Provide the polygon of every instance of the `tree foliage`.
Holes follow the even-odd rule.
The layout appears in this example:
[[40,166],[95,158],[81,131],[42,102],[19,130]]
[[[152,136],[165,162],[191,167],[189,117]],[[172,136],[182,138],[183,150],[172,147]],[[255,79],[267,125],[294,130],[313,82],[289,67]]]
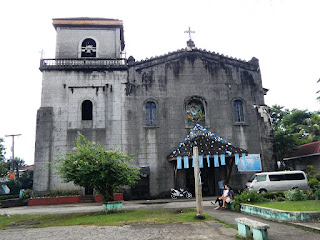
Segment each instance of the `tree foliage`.
[[275,148],[278,160],[282,160],[294,147],[308,143],[320,140],[320,133],[319,129],[320,123],[320,117],[319,112],[310,112],[306,110],[302,110],[294,109],[292,110],[284,109],[284,107],[277,105],[271,106],[271,114],[273,130],[274,134]]
[[3,144],[3,140],[4,139],[0,138],[0,178],[6,176],[8,172],[8,164],[5,159],[5,146]]
[[58,162],[60,163],[57,168],[65,182],[73,181],[77,185],[96,189],[103,197],[104,201],[113,200],[113,191],[117,188],[126,185],[134,185],[139,178],[140,173],[139,168],[129,164],[130,156],[118,150],[112,151],[106,151],[106,149],[98,143],[97,144],[86,139],[80,132],[80,139],[76,140],[76,145],[71,152],[62,157],[59,158]]

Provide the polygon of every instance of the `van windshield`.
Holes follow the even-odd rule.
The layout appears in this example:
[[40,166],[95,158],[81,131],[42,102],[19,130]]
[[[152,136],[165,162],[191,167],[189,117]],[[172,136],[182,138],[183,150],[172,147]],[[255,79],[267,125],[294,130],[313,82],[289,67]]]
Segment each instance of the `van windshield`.
[[249,182],[251,182],[255,179],[256,175],[255,173],[254,175],[252,175],[248,181]]

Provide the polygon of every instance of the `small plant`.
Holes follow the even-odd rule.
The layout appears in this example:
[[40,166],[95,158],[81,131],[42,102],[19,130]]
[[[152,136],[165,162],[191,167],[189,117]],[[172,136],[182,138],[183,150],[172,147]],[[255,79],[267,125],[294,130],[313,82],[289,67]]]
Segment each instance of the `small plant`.
[[284,193],[279,191],[279,192],[274,193],[270,193],[270,192],[264,194],[263,197],[268,199],[271,200],[275,200],[279,199],[284,198]]
[[235,211],[240,211],[241,203],[254,203],[270,201],[261,194],[255,191],[244,190],[240,195],[235,196],[234,203]]
[[307,198],[307,200],[316,200],[316,198],[312,190],[308,190],[303,192],[305,193],[303,194],[306,194]]
[[315,198],[315,200],[320,200],[320,189],[319,189],[317,190],[313,193],[313,194]]
[[32,190],[29,189],[25,190],[22,194],[22,198],[25,199],[26,199],[34,197],[34,194]]
[[72,196],[79,195],[79,191],[75,190],[55,190],[45,193],[37,193],[33,194],[32,198],[38,198],[53,197],[70,196]]
[[295,189],[286,191],[285,194],[285,198],[291,201],[302,201],[307,200],[307,195],[302,192],[304,191],[302,191],[298,188]]

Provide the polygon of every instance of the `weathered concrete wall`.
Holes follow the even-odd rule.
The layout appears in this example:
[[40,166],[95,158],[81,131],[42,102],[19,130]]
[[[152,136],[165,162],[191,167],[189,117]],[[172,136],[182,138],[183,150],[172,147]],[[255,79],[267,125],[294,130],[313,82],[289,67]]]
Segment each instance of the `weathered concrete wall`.
[[[115,71],[109,72],[105,71],[93,72],[61,71],[45,71],[43,75],[42,102],[41,103],[42,108],[50,107],[52,113],[51,126],[45,126],[37,131],[40,136],[42,131],[51,131],[51,143],[41,148],[42,155],[37,158],[36,162],[56,161],[58,154],[64,154],[72,148],[78,131],[82,132],[88,139],[105,144],[108,149],[113,149],[121,147],[121,122],[122,94],[124,91],[127,75],[126,71]],[[41,179],[45,179],[49,178],[48,182],[42,182],[41,185],[49,185],[44,187],[38,190],[40,191],[60,189],[80,189],[71,183],[62,183],[60,178],[52,169],[49,171],[43,171]],[[81,105],[84,100],[90,100],[93,104],[93,116],[92,120],[82,120],[81,113]],[[37,142],[41,142],[41,139],[37,137]]]
[[34,174],[34,179],[33,190],[38,192],[45,191],[49,191],[50,179],[50,175],[51,171],[48,164],[52,161],[51,155],[52,153],[51,149],[52,143],[53,111],[53,107],[42,107],[38,110],[37,115],[36,136],[35,151]]
[[96,41],[97,47],[97,58],[120,58],[120,51],[121,47],[120,36],[120,28],[100,29],[85,29],[57,27],[57,31],[56,52],[56,58],[77,58],[81,56],[81,47],[82,41],[87,38],[91,38]]
[[299,170],[306,171],[308,165],[313,165],[316,172],[320,172],[320,156],[318,155],[314,156],[312,156],[301,158],[300,158],[289,160],[286,161],[286,164],[289,163],[289,165],[292,169],[293,170]]
[[[203,100],[205,106],[206,118],[204,127],[237,146],[247,149],[251,153],[261,153],[263,158],[263,170],[273,170],[270,166],[272,159],[272,145],[261,143],[266,139],[270,140],[270,134],[269,130],[270,122],[264,122],[254,106],[264,105],[263,93],[260,72],[256,71],[257,66],[235,61],[229,62],[225,59],[218,56],[214,59],[213,55],[197,51],[199,52],[180,52],[160,58],[139,63],[129,69],[129,81],[127,85],[127,95],[125,103],[125,120],[131,123],[124,127],[123,131],[124,136],[135,136],[135,138],[123,143],[129,152],[141,149],[144,143],[149,142],[146,148],[136,159],[136,164],[149,164],[151,169],[150,183],[152,195],[162,193],[174,186],[173,164],[166,161],[167,155],[178,146],[193,126],[186,122],[185,103],[191,97],[196,96]],[[149,99],[157,102],[157,125],[153,127],[146,126],[143,114],[145,104]],[[244,101],[245,123],[235,123],[232,104],[234,99],[240,99]],[[251,174],[240,174],[235,169],[230,183],[236,188],[242,188]]]
[[[205,118],[201,123],[204,127],[237,146],[246,149],[251,153],[261,154],[264,171],[273,170],[272,149],[272,133],[269,120],[264,111],[264,94],[258,60],[254,58],[247,62],[196,49],[179,51],[141,62],[131,62],[127,71],[126,66],[94,71],[88,67],[75,70],[67,67],[56,70],[42,67],[43,77],[41,104],[37,129],[35,170],[35,191],[47,191],[57,189],[80,189],[71,183],[62,183],[60,177],[52,170],[41,170],[46,161],[53,162],[58,154],[65,154],[72,148],[78,131],[82,132],[88,139],[105,145],[107,149],[120,148],[127,153],[131,154],[141,150],[134,158],[133,164],[137,166],[150,166],[150,197],[160,197],[169,194],[170,188],[174,187],[175,161],[169,162],[166,157],[179,145],[196,123],[187,122],[186,106],[189,100],[196,99],[204,104]],[[119,58],[121,49],[120,28],[85,28],[57,27],[56,58],[80,58],[81,43],[86,38],[93,38],[97,44],[97,58]],[[242,188],[251,174],[240,174],[234,166],[232,173],[231,183],[234,188]],[[156,104],[156,124],[151,126],[146,124],[146,104],[150,100]],[[92,120],[81,120],[81,105],[84,100],[90,100],[94,106]],[[234,100],[241,100],[244,105],[244,121],[239,123],[235,120],[233,104]],[[211,171],[210,184],[214,184],[221,176],[225,175],[225,166]],[[186,171],[178,173],[178,181],[180,185],[186,182]],[[43,115],[47,112],[51,116]]]

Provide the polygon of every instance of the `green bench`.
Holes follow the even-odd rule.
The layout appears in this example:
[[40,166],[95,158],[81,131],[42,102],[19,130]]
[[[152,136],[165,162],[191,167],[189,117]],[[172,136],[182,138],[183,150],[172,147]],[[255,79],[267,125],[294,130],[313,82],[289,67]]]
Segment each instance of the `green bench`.
[[[252,238],[255,240],[267,240],[268,238],[268,234],[267,229],[271,228],[270,227],[269,225],[256,221],[246,218],[236,218],[235,220],[238,224],[238,234],[243,237],[248,238],[254,237]],[[250,229],[252,229],[252,234],[250,230]]]

